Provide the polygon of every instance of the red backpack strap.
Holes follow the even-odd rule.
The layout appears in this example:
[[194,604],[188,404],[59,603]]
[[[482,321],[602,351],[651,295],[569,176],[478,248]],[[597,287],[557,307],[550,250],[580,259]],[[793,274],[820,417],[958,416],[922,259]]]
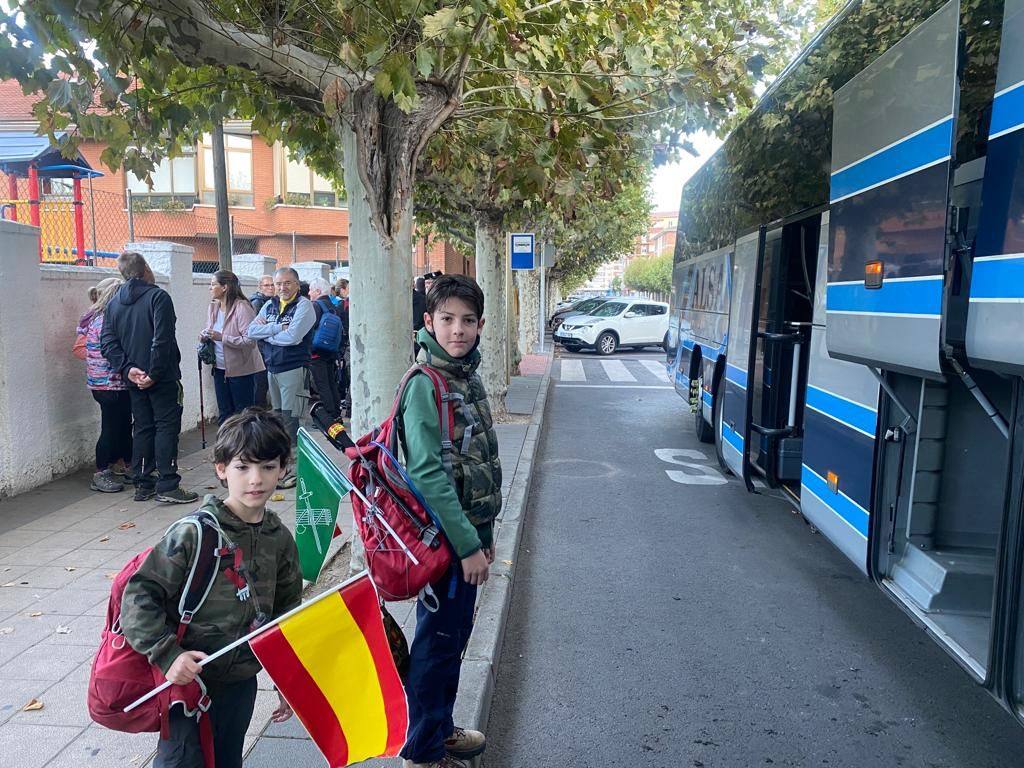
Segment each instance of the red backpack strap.
[[435,402],[437,407],[441,432],[441,447],[442,459],[446,472],[454,484],[453,464],[452,455],[455,449],[452,439],[455,430],[454,411],[452,404],[452,399],[461,399],[461,397],[450,392],[447,381],[441,372],[435,368],[426,364],[420,364],[420,369],[431,380],[435,394]]

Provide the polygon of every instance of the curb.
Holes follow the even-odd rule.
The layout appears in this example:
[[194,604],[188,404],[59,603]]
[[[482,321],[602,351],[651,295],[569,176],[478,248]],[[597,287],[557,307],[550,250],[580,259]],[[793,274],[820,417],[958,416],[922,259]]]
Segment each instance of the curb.
[[463,661],[454,714],[455,722],[476,730],[486,731],[498,664],[500,659],[510,605],[528,498],[533,476],[533,466],[545,413],[554,354],[548,360],[507,501],[498,520],[499,526],[496,532],[495,557],[489,579],[480,591],[474,627]]

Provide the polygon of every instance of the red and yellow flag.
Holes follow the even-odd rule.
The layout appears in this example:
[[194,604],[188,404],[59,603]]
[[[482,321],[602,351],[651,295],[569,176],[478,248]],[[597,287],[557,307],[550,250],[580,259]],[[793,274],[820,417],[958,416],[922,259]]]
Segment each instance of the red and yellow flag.
[[407,699],[391,655],[384,629],[377,594],[367,574],[309,603],[249,641],[252,649],[327,760],[330,768],[339,768],[374,757],[396,756],[404,744],[408,723]]

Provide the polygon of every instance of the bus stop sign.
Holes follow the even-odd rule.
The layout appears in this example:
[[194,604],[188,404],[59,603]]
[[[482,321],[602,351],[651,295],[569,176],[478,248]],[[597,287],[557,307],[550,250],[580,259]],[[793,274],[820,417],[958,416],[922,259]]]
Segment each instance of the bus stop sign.
[[510,246],[511,269],[531,270],[535,268],[535,235],[532,233],[512,233],[509,240]]

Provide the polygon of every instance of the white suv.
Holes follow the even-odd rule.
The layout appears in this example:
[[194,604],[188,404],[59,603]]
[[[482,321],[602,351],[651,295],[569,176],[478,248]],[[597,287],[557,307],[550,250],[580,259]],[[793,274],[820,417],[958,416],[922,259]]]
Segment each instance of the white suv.
[[669,328],[669,308],[667,303],[640,299],[613,299],[594,310],[593,314],[570,317],[554,332],[554,339],[570,351],[576,351],[584,347],[592,347],[601,355],[613,354],[620,346],[640,348],[644,346],[664,345]]

